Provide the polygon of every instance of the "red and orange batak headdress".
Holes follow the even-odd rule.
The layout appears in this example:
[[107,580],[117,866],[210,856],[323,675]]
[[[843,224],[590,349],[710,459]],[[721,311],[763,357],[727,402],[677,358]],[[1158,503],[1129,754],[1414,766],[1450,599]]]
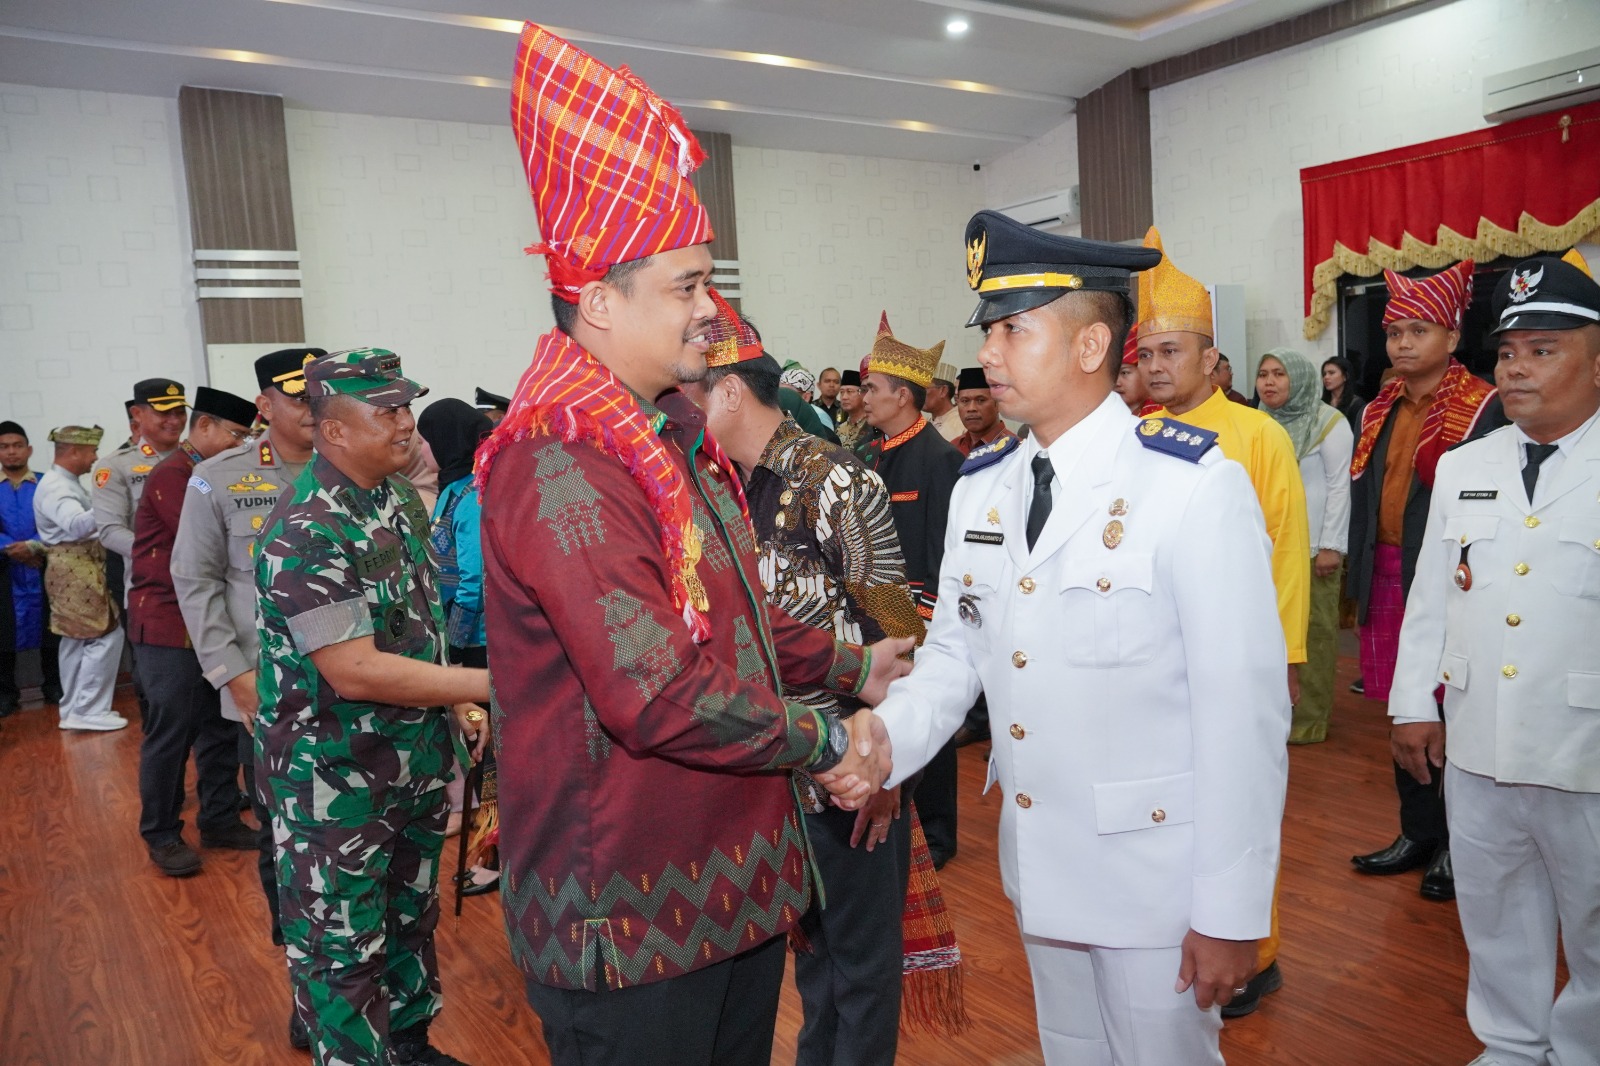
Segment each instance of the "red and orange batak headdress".
[[1450,330],[1460,330],[1465,312],[1471,301],[1472,276],[1475,264],[1469,258],[1427,278],[1411,279],[1385,268],[1384,276],[1391,295],[1381,323],[1386,327],[1396,321],[1417,320],[1436,323]]
[[546,255],[553,294],[574,303],[584,283],[600,279],[611,266],[662,252],[709,242],[713,235],[709,217],[688,177],[705,160],[705,153],[679,113],[625,66],[614,70],[563,39],[530,22],[524,26],[514,69],[511,116],[543,239],[527,251]]

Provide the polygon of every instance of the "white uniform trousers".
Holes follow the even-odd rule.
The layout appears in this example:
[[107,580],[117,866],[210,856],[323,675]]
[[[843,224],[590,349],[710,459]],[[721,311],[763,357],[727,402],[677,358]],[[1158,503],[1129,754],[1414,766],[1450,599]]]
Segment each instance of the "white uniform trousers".
[[1022,934],[1032,976],[1040,1038],[1047,1066],[1223,1066],[1218,1040],[1222,1026],[1219,1008],[1200,1010],[1191,991],[1174,993],[1181,960],[1181,948],[1119,949],[1093,947]]
[[120,667],[125,638],[123,628],[119,625],[106,635],[88,640],[63,637],[60,642],[59,661],[63,695],[58,706],[59,716],[63,720],[73,717],[99,717],[111,714],[117,674]]
[[[1600,1066],[1600,794],[1569,792],[1543,786],[1503,784],[1448,764],[1446,768],[1446,788],[1458,911],[1470,959],[1467,1017],[1493,1066]],[[1570,978],[1558,997],[1554,995],[1558,932],[1562,939]]]

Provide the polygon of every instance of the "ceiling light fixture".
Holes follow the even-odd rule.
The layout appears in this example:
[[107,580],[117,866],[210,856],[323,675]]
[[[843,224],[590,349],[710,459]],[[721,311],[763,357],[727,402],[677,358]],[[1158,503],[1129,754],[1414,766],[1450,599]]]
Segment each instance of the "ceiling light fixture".
[[959,38],[965,35],[971,26],[965,18],[958,16],[954,16],[946,23],[945,30],[947,35],[953,38]]

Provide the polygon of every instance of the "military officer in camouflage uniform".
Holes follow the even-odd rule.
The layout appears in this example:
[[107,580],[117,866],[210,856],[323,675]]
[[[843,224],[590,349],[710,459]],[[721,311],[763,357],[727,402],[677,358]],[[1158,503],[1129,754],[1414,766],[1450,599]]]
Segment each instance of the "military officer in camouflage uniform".
[[[252,804],[261,827],[258,870],[271,915],[271,938],[276,945],[282,945],[271,821],[260,792],[253,787],[253,743],[249,732],[257,713],[257,664],[260,646],[256,620],[257,602],[255,567],[257,540],[267,516],[312,458],[312,423],[303,371],[304,363],[327,353],[321,348],[296,347],[264,355],[254,363],[260,394],[256,400],[259,418],[268,425],[261,437],[220,453],[196,466],[188,484],[171,561],[172,576],[181,611],[204,677],[220,692],[222,715],[239,724],[240,762],[244,767]],[[290,1010],[289,1040],[297,1048],[309,1047],[309,1037],[297,1012]]]
[[401,376],[400,358],[379,348],[324,355],[305,365],[316,455],[266,519],[257,554],[261,649],[255,740],[259,786],[268,791],[277,853],[281,919],[297,1006],[310,1028],[318,1064],[458,1063],[427,1044],[428,1025],[442,1003],[432,934],[438,918],[438,869],[447,814],[445,784],[452,775],[451,707],[460,719],[463,737],[481,752],[488,726],[475,702],[489,700],[487,671],[443,666],[443,615],[427,545],[428,516],[414,487],[396,473],[408,462],[414,426],[409,404],[426,390]]

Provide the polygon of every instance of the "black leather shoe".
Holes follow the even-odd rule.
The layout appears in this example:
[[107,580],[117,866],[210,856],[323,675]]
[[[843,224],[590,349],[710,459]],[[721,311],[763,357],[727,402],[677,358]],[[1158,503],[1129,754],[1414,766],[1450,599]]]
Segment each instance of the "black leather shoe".
[[148,851],[151,861],[168,877],[186,877],[198,873],[202,866],[201,857],[182,840],[157,847],[149,847]]
[[1352,693],[1360,695],[1364,695],[1365,691],[1364,677],[1358,677],[1348,686],[1348,690]]
[[464,1062],[433,1047],[428,1042],[428,1023],[423,1023],[392,1033],[392,1061],[398,1066],[468,1066]]
[[1433,856],[1435,846],[1416,842],[1402,834],[1387,848],[1365,855],[1353,856],[1351,860],[1359,871],[1367,874],[1381,876],[1398,874],[1428,865]]
[[299,1050],[309,1050],[311,1045],[308,1029],[292,1005],[288,1028],[288,1039],[291,1046]]
[[480,883],[472,879],[472,874],[468,872],[462,876],[462,883],[461,896],[470,897],[493,893],[498,891],[500,880],[498,876],[492,880]]
[[1263,996],[1277,991],[1282,987],[1283,979],[1277,960],[1248,981],[1244,992],[1234,996],[1229,1003],[1221,1008],[1222,1018],[1237,1018],[1253,1013],[1259,1006]]
[[1422,897],[1433,901],[1450,901],[1456,898],[1453,876],[1453,868],[1449,849],[1446,845],[1438,848],[1434,855],[1423,876],[1419,890]]
[[203,847],[211,849],[258,850],[260,845],[257,831],[239,822],[224,828],[215,830],[201,830],[201,842]]

